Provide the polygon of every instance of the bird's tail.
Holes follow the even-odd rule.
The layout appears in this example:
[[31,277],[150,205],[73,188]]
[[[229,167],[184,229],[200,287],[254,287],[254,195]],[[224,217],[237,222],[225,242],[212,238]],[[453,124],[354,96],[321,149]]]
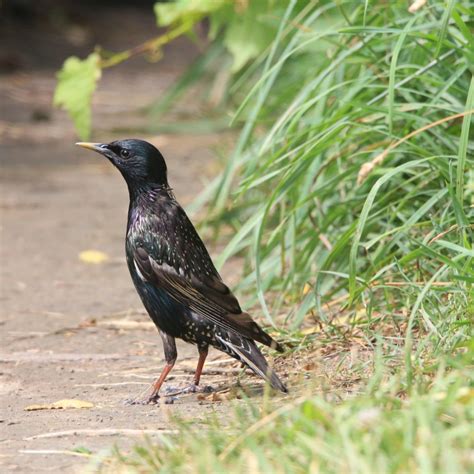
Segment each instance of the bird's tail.
[[268,381],[272,387],[285,393],[289,391],[279,378],[277,374],[270,368],[265,358],[257,346],[254,341],[228,332],[224,337],[217,336],[226,348],[226,351],[244,363],[258,375]]

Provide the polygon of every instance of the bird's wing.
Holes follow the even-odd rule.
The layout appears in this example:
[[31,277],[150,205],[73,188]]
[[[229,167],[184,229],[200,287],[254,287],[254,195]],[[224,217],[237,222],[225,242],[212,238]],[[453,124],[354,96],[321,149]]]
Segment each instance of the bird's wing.
[[230,290],[221,280],[217,273],[203,276],[184,272],[181,267],[176,267],[164,262],[158,262],[152,258],[145,248],[139,246],[134,253],[134,261],[142,277],[154,285],[163,289],[177,301],[211,322],[225,329],[230,329],[244,336],[280,350],[280,346],[254,322],[249,314],[242,312],[237,300]]

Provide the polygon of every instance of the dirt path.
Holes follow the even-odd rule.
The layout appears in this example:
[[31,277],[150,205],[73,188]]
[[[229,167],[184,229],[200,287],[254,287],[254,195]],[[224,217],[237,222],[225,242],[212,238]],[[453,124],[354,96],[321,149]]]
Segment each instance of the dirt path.
[[[33,462],[38,471],[42,465],[49,471],[53,466],[62,471],[78,462],[76,457],[52,455],[27,454],[32,450],[70,450],[81,447],[95,452],[121,438],[97,437],[96,429],[161,429],[166,427],[166,410],[153,407],[123,406],[123,400],[142,391],[157,374],[162,364],[162,350],[158,335],[146,316],[131,284],[123,255],[123,233],[127,196],[120,176],[89,157],[79,157],[80,152],[65,145],[54,149],[46,144],[31,148],[17,145],[2,148],[10,161],[4,168],[5,181],[2,185],[2,223],[1,366],[1,447],[5,466],[22,471]],[[65,398],[77,398],[94,403],[95,408],[86,410],[24,412],[27,405],[53,402]],[[180,364],[174,374],[174,382],[188,379],[197,357],[191,346],[180,344]],[[86,264],[77,257],[85,248],[107,252],[110,261],[100,265]],[[39,435],[59,431],[91,429],[90,433],[57,438],[33,439]],[[186,397],[173,406],[172,410],[185,414],[194,409],[196,397]],[[182,187],[191,193],[195,185],[180,179],[177,172],[176,189],[178,196]],[[52,163],[54,155],[68,164]],[[180,153],[175,165],[184,159]],[[194,153],[200,153],[199,147],[194,145]]]
[[[17,38],[22,45],[18,60],[23,66],[4,71],[0,78],[2,115],[0,124],[2,169],[1,200],[1,270],[0,429],[1,471],[28,472],[70,472],[89,460],[70,454],[79,448],[96,453],[115,444],[127,448],[146,430],[151,437],[168,428],[169,413],[197,416],[219,408],[219,403],[202,402],[189,395],[170,406],[124,406],[123,400],[141,392],[159,372],[163,359],[159,337],[144,312],[130,281],[124,258],[123,239],[128,196],[122,178],[107,162],[72,145],[76,138],[66,114],[50,109],[55,70],[67,54],[88,49],[94,42],[101,42],[96,30],[84,30],[90,37],[79,49],[67,44],[53,53],[49,48],[57,47],[61,32],[50,37],[40,32],[15,31],[14,21],[4,32],[7,47]],[[143,64],[136,70],[133,63],[106,73],[95,101],[94,121],[97,125],[96,141],[113,139],[107,127],[141,123],[136,107],[148,102],[151,88],[156,96],[174,79],[193,53],[186,44],[180,44],[170,51],[159,67]],[[202,178],[212,160],[211,148],[220,138],[214,136],[188,137],[161,136],[153,138],[167,158],[172,182],[179,199],[186,205],[202,188]],[[115,47],[131,46],[154,33],[151,14],[140,11],[122,11],[115,7],[112,13],[120,24],[125,16],[130,34],[126,42],[117,34]],[[179,365],[169,383],[182,382],[190,378],[196,359],[194,347],[179,344]],[[91,409],[24,411],[28,405],[51,403],[63,399],[81,399],[95,404]],[[222,383],[224,376],[219,372],[229,366],[213,360],[219,354],[213,353],[205,378],[208,383]],[[78,254],[87,248],[105,252],[110,260],[98,266],[79,260]],[[217,375],[209,375],[215,368]]]

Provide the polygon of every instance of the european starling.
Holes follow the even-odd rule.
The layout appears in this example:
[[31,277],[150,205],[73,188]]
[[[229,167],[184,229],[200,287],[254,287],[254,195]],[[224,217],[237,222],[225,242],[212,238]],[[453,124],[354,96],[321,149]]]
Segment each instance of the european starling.
[[280,351],[284,349],[258,326],[248,313],[242,311],[238,301],[222,280],[213,263],[205,246],[185,212],[176,200],[167,180],[167,167],[162,154],[149,142],[133,139],[127,139],[106,144],[94,143],[76,143],[81,146],[95,151],[105,156],[122,174],[128,186],[130,200],[126,236],[126,257],[129,270],[136,289],[149,315],[159,330],[163,341],[166,363],[161,375],[154,383],[152,393],[144,400],[147,404],[157,402],[161,386],[177,360],[175,337],[198,346],[199,358],[191,391],[197,391],[209,346],[213,346],[240,361],[269,382],[275,388],[287,393],[286,387],[271,369],[255,343],[259,342]]

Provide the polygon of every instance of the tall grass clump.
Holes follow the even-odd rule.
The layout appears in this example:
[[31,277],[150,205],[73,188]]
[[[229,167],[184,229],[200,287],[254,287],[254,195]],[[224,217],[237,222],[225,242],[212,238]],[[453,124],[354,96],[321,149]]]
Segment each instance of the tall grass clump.
[[382,320],[399,324],[401,320],[412,330],[420,327],[437,336],[440,345],[457,343],[450,329],[465,325],[473,311],[473,237],[474,147],[471,124],[474,105],[472,3],[447,1],[427,4],[410,14],[406,2],[308,2],[303,9],[299,2],[288,1],[274,40],[267,50],[236,79],[229,90],[232,98],[238,105],[233,121],[243,129],[221,175],[214,181],[205,195],[219,223],[226,222],[235,231],[219,262],[240,253],[247,257],[247,274],[241,289],[257,288],[259,300],[269,321],[274,324],[274,315],[284,311],[292,328],[317,321],[331,325],[334,305],[347,308],[352,323],[368,327]]

